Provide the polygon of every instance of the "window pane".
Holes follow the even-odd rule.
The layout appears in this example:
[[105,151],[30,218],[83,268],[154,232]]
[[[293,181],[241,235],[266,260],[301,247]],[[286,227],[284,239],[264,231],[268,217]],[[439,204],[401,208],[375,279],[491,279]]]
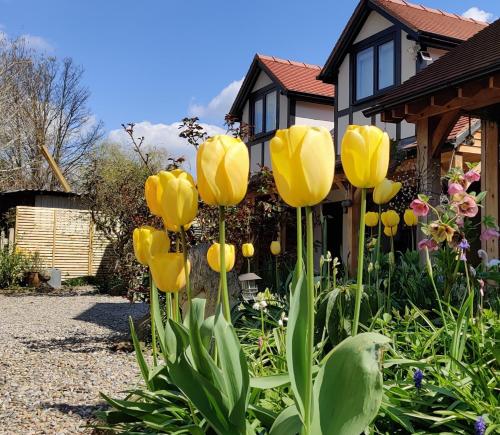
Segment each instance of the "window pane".
[[266,131],[271,131],[276,129],[276,92],[272,92],[266,95]]
[[356,60],[356,98],[359,99],[373,95],[373,48],[371,47],[357,53]]
[[262,133],[263,129],[263,100],[261,99],[256,101],[255,100],[254,111],[254,134]]
[[260,142],[259,144],[255,144],[251,146],[250,153],[250,171],[252,172],[256,172],[260,170],[260,166],[262,163],[262,145]]
[[378,89],[382,89],[394,84],[394,42],[390,41],[378,47]]

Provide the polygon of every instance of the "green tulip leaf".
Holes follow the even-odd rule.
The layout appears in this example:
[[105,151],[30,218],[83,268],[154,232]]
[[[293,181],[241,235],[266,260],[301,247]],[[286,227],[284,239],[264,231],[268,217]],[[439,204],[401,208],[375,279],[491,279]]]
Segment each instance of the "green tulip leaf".
[[290,289],[290,305],[286,338],[286,356],[290,379],[296,402],[299,415],[304,416],[304,404],[307,385],[306,375],[307,373],[308,359],[306,353],[310,346],[307,345],[308,337],[306,325],[309,324],[308,319],[309,311],[307,307],[307,287],[303,262],[300,258],[298,259]]
[[165,337],[165,331],[162,316],[160,310],[160,306],[157,286],[153,284],[151,290],[152,299],[150,302],[152,305],[152,313],[154,320],[155,328],[157,332],[159,339],[160,348],[164,357],[165,358],[168,353],[166,346]]
[[361,434],[377,414],[383,397],[383,384],[381,368],[381,360],[383,349],[391,341],[386,337],[376,333],[363,333],[346,339],[333,349],[326,358],[315,380],[313,392],[313,417],[311,433],[322,435],[346,435]]
[[[302,427],[302,422],[298,413],[295,405],[285,408],[278,416],[275,421],[270,430],[270,435],[296,435],[301,431]],[[317,433],[313,432],[315,435]]]
[[139,341],[136,334],[134,325],[132,317],[129,317],[129,324],[131,336],[133,343],[134,348],[137,361],[143,378],[145,382],[148,389],[152,389],[152,386],[149,380],[149,369],[142,352]]

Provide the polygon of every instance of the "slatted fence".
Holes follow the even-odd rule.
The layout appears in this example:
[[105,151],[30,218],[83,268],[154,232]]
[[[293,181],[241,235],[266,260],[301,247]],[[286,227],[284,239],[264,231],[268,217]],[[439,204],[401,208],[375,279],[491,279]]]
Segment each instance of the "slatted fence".
[[52,267],[60,269],[63,279],[85,276],[94,276],[104,273],[108,270],[113,260],[109,248],[109,241],[101,233],[97,232],[91,218],[91,212],[86,210],[22,206],[16,206],[15,242],[16,247],[27,252],[38,252],[43,260],[45,267]]

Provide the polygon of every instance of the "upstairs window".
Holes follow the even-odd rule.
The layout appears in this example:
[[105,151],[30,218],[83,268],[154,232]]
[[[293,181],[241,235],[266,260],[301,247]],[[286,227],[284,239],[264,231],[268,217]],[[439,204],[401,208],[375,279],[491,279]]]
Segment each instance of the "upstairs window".
[[370,46],[359,50],[355,55],[355,100],[359,101],[374,95],[387,88],[395,84],[395,58],[394,39],[386,40],[377,42]]
[[273,90],[258,96],[254,101],[252,106],[253,110],[252,116],[253,122],[253,132],[256,136],[274,131],[277,127],[277,118],[278,114],[277,105],[277,92]]

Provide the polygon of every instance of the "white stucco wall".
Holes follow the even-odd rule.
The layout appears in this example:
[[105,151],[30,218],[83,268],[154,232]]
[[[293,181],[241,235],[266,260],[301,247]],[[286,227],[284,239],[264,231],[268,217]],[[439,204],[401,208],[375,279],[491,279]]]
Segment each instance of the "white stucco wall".
[[279,124],[278,128],[280,129],[284,129],[288,127],[288,100],[287,96],[279,94],[279,99]]
[[249,102],[248,100],[247,100],[244,105],[242,113],[242,121],[245,123],[249,124],[250,122]]
[[416,53],[417,55],[416,45],[415,41],[412,41],[407,38],[407,33],[403,31],[401,33],[401,81],[403,82],[411,77],[416,74]]
[[338,83],[337,87],[335,91],[338,104],[338,109],[341,110],[349,107],[350,103],[349,98],[349,82],[350,78],[349,71],[349,61],[351,55],[347,54],[344,59],[339,68],[338,79]]
[[326,105],[301,101],[297,101],[295,111],[295,124],[300,125],[322,126],[330,130],[334,128],[334,107]]
[[264,87],[273,83],[271,79],[269,77],[264,71],[261,71],[252,90],[252,92],[256,91]]
[[336,152],[338,154],[340,154],[341,145],[341,141],[344,134],[349,124],[349,116],[347,115],[342,117],[338,117],[337,124],[337,131],[338,143],[335,144]]
[[353,42],[355,43],[359,42],[379,32],[384,30],[393,25],[393,23],[378,13],[374,11],[372,11],[367,18],[362,28]]

